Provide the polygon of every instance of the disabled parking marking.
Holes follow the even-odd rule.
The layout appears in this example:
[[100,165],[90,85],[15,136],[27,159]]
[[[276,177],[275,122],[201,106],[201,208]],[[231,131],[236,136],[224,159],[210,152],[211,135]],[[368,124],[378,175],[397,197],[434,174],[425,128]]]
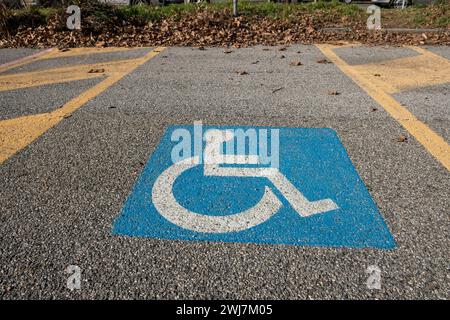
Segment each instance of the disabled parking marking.
[[[69,101],[60,108],[51,112],[14,118],[0,121],[0,164],[28,145],[58,123],[63,119],[78,109],[83,105],[113,85],[125,76],[130,73],[138,67],[151,59],[164,50],[166,48],[160,47],[151,51],[142,57],[125,61],[118,61],[111,63],[105,63],[99,64],[106,67],[106,76],[104,80],[75,98]],[[58,72],[48,72],[46,69],[38,72],[45,76],[46,71],[57,78],[48,80],[53,83],[60,82],[61,78],[57,77]],[[25,87],[39,84],[34,81],[35,78],[32,77],[25,81],[28,85],[19,85],[13,81],[13,86]],[[2,79],[16,79],[19,83],[21,74],[0,77],[0,84]],[[88,73],[89,66],[77,66],[76,69],[80,68]],[[30,73],[36,76],[36,72]],[[70,79],[70,74],[66,76]],[[8,86],[8,84],[3,85]]]
[[[163,172],[157,179],[152,189],[152,201],[157,211],[172,223],[189,230],[200,232],[219,233],[245,230],[262,223],[271,217],[283,206],[269,186],[265,186],[264,194],[261,200],[253,207],[238,213],[224,216],[214,216],[199,214],[188,210],[178,203],[172,192],[176,179],[186,171],[198,165],[202,165],[199,156],[187,158],[174,164]],[[267,178],[279,191],[297,213],[302,217],[338,209],[336,205],[332,200],[328,199],[311,202],[275,167],[244,167],[246,165],[259,165],[261,162],[259,157],[255,155],[245,156],[241,155],[237,156],[232,155],[222,156],[221,152],[222,144],[235,139],[233,131],[227,130],[209,130],[205,137],[206,143],[204,153],[204,176]],[[222,165],[242,165],[243,167],[230,167]]]
[[[396,92],[414,87],[445,82],[450,80],[449,74],[442,74],[438,71],[436,77],[433,76],[434,70],[438,70],[442,67],[446,72],[450,72],[450,65],[447,59],[438,56],[423,49],[415,48],[415,50],[423,54],[423,56],[398,59],[404,63],[395,63],[397,60],[386,62],[391,70],[387,74],[394,75],[385,79],[387,83],[377,79],[373,75],[378,72],[376,68],[382,67],[380,63],[376,64],[372,64],[368,71],[361,66],[350,66],[333,51],[337,46],[322,44],[317,46],[327,58],[331,60],[339,69],[347,75],[381,106],[399,123],[438,161],[450,172],[450,145],[439,135],[418,119],[404,106],[392,97],[390,93]],[[411,67],[415,65],[414,61],[425,64],[415,72],[418,80],[407,80],[412,71],[405,72],[405,66]]]
[[[134,66],[141,58],[136,59],[122,60],[108,62],[104,62],[92,64],[88,64],[49,69],[14,74],[0,75],[0,92],[5,91],[44,85],[96,78],[100,77],[111,76],[114,74],[122,74]],[[92,72],[92,70],[100,70],[103,72]]]
[[[260,166],[254,154],[224,154],[222,146],[222,160],[214,163],[208,162],[208,133],[215,131],[247,130],[249,127],[207,127],[201,149],[202,159],[194,153],[174,163],[171,156],[176,143],[171,140],[175,131],[185,130],[194,136],[194,126],[173,126],[168,128],[156,150],[150,158],[113,225],[113,234],[164,239],[196,240],[234,242],[363,248],[395,248],[395,242],[376,206],[353,166],[335,132],[330,129],[290,128],[276,128],[258,127],[257,130],[279,130],[279,168]],[[272,135],[268,137],[268,144],[274,143]],[[247,140],[246,150],[251,150]]]

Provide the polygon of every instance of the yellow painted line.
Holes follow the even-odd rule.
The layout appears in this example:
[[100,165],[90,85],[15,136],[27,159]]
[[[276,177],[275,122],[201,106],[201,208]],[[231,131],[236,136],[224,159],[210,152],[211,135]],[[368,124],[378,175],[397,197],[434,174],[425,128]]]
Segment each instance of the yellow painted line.
[[93,73],[81,72],[77,72],[65,73],[60,73],[50,72],[46,73],[42,72],[34,74],[31,77],[28,73],[24,75],[28,77],[22,77],[22,74],[18,74],[10,76],[4,78],[0,77],[0,92],[5,91],[18,89],[52,84],[57,83],[61,83],[92,78],[96,78],[104,75],[99,73]]
[[46,113],[22,117],[0,121],[0,165],[13,155],[31,143],[63,119],[68,116],[90,100],[94,98],[140,66],[154,57],[166,48],[160,47],[153,50],[141,58],[132,60],[127,69],[120,72],[115,72],[101,82],[70,101],[60,108],[54,111]]
[[54,53],[57,49],[53,48],[41,53],[40,53],[26,57],[20,59],[15,62],[6,64],[7,65],[0,66],[0,73],[11,69],[37,61],[43,59],[48,55],[50,55]]
[[425,49],[420,47],[410,46],[408,46],[406,47],[417,52],[421,54],[426,56],[431,57],[442,62],[448,62],[449,60],[439,55]]
[[357,69],[345,63],[333,50],[336,47],[324,44],[317,46],[322,52],[329,59],[357,84],[380,105],[416,139],[424,146],[426,150],[436,158],[446,169],[450,171],[450,146],[444,139],[432,130],[425,124],[419,120],[408,110],[385,91],[360,73]]
[[[117,72],[121,73],[127,70],[142,58],[136,58],[138,59],[123,60],[110,62],[106,62],[93,64],[77,65],[66,67],[29,72],[10,74],[0,76],[0,92],[10,90],[51,84],[99,77]],[[105,72],[97,73],[90,73],[90,71],[95,69],[103,69]]]
[[360,42],[352,41],[340,40],[336,40],[338,41],[332,41],[327,43],[330,45],[331,45],[336,48],[340,48],[357,47],[362,46],[362,43]]
[[92,47],[85,47],[81,48],[72,48],[67,51],[55,50],[41,59],[48,59],[61,58],[78,56],[95,54],[108,53],[123,52],[136,50],[143,49],[151,49],[148,47],[137,47],[132,48],[118,47],[108,47],[104,48]]

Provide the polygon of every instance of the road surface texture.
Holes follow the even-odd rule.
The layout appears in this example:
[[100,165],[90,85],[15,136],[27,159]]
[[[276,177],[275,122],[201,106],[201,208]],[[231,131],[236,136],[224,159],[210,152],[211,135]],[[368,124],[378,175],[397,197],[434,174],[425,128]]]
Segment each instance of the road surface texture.
[[[72,49],[68,51],[51,50],[27,61],[21,59],[38,51],[0,49],[0,118],[0,298],[179,298],[274,299],[431,298],[450,299],[449,221],[450,203],[450,156],[448,146],[450,139],[450,47],[413,48],[367,47],[357,45],[329,46],[299,46],[279,47],[258,47],[226,50],[219,48]],[[336,131],[357,171],[367,187],[396,242],[395,249],[363,249],[167,240],[112,235],[112,226],[140,173],[169,125],[192,125],[197,119],[205,125],[229,125],[331,128]],[[70,264],[79,266],[82,272],[81,289],[72,291],[65,286],[69,275],[64,271]],[[370,264],[381,269],[381,289],[369,289],[366,284]]]

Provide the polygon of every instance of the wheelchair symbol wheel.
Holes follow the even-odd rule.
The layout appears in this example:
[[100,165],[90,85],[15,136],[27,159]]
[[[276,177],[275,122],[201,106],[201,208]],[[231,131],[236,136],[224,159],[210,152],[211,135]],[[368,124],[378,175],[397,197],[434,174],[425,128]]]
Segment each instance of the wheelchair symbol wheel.
[[194,157],[186,159],[175,164],[170,167],[159,176],[154,185],[152,192],[153,203],[158,212],[168,220],[173,223],[183,228],[198,232],[215,233],[223,233],[237,231],[241,231],[256,226],[267,220],[281,208],[282,204],[269,187],[265,187],[264,195],[256,205],[245,211],[235,214],[224,216],[212,216],[196,213],[186,209],[178,203],[173,194],[173,186],[177,177],[178,177],[184,172],[196,166],[199,159]]
[[[186,229],[197,232],[210,233],[224,233],[242,231],[258,225],[266,221],[280,210],[283,204],[273,192],[269,186],[265,187],[264,194],[257,204],[247,210],[234,214],[223,216],[214,216],[192,212],[179,204],[173,193],[173,186],[177,178],[184,172],[200,164],[200,157],[190,157],[174,164],[165,170],[156,180],[152,189],[152,202],[158,212],[165,218],[172,223]],[[206,136],[207,143],[204,155],[204,176],[264,177],[270,180],[273,186],[278,189],[283,196],[300,216],[305,217],[337,209],[339,207],[330,199],[314,201],[310,201],[276,168],[223,167],[222,164],[258,164],[258,156],[229,156],[220,155],[220,149],[221,143],[233,138],[232,131],[210,130]]]

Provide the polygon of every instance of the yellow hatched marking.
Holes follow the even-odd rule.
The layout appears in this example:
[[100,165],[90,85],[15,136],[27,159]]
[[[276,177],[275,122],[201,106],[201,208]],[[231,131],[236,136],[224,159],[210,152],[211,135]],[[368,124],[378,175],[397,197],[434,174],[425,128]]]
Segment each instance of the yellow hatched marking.
[[418,56],[409,57],[361,65],[353,66],[354,70],[362,77],[369,81],[375,86],[384,91],[391,94],[420,87],[431,86],[450,82],[450,61],[444,58],[422,49],[418,48],[411,48],[421,54]]
[[[51,84],[100,77],[106,75],[110,75],[114,73],[123,73],[143,58],[137,58],[137,59],[108,62],[92,64],[80,65],[59,68],[29,72],[15,74],[11,74],[0,76],[0,92],[10,90]],[[95,73],[94,70],[101,70],[102,72]]]
[[366,76],[362,74],[360,69],[349,65],[332,50],[337,47],[323,44],[317,46],[322,52],[326,56],[338,67],[357,84],[382,107],[416,139],[423,145],[425,149],[439,161],[446,169],[450,171],[450,146],[444,139],[432,130],[425,124],[419,120],[408,110],[397,101],[386,91],[384,87],[376,83]]
[[[145,49],[146,47],[131,48],[119,47],[109,47],[105,48],[89,47],[82,48],[73,48],[66,50],[68,51],[55,50],[49,54],[41,58],[41,60],[47,59],[60,58],[79,56],[86,55],[106,53],[125,52],[134,50]],[[149,49],[151,48],[146,48]]]
[[117,67],[106,79],[101,82],[70,101],[60,108],[51,112],[0,121],[0,164],[31,143],[63,119],[78,109],[83,105],[113,85],[125,76],[141,65],[148,61],[164,50],[164,47],[160,47],[153,50],[141,58],[132,60],[125,64],[121,67]]

